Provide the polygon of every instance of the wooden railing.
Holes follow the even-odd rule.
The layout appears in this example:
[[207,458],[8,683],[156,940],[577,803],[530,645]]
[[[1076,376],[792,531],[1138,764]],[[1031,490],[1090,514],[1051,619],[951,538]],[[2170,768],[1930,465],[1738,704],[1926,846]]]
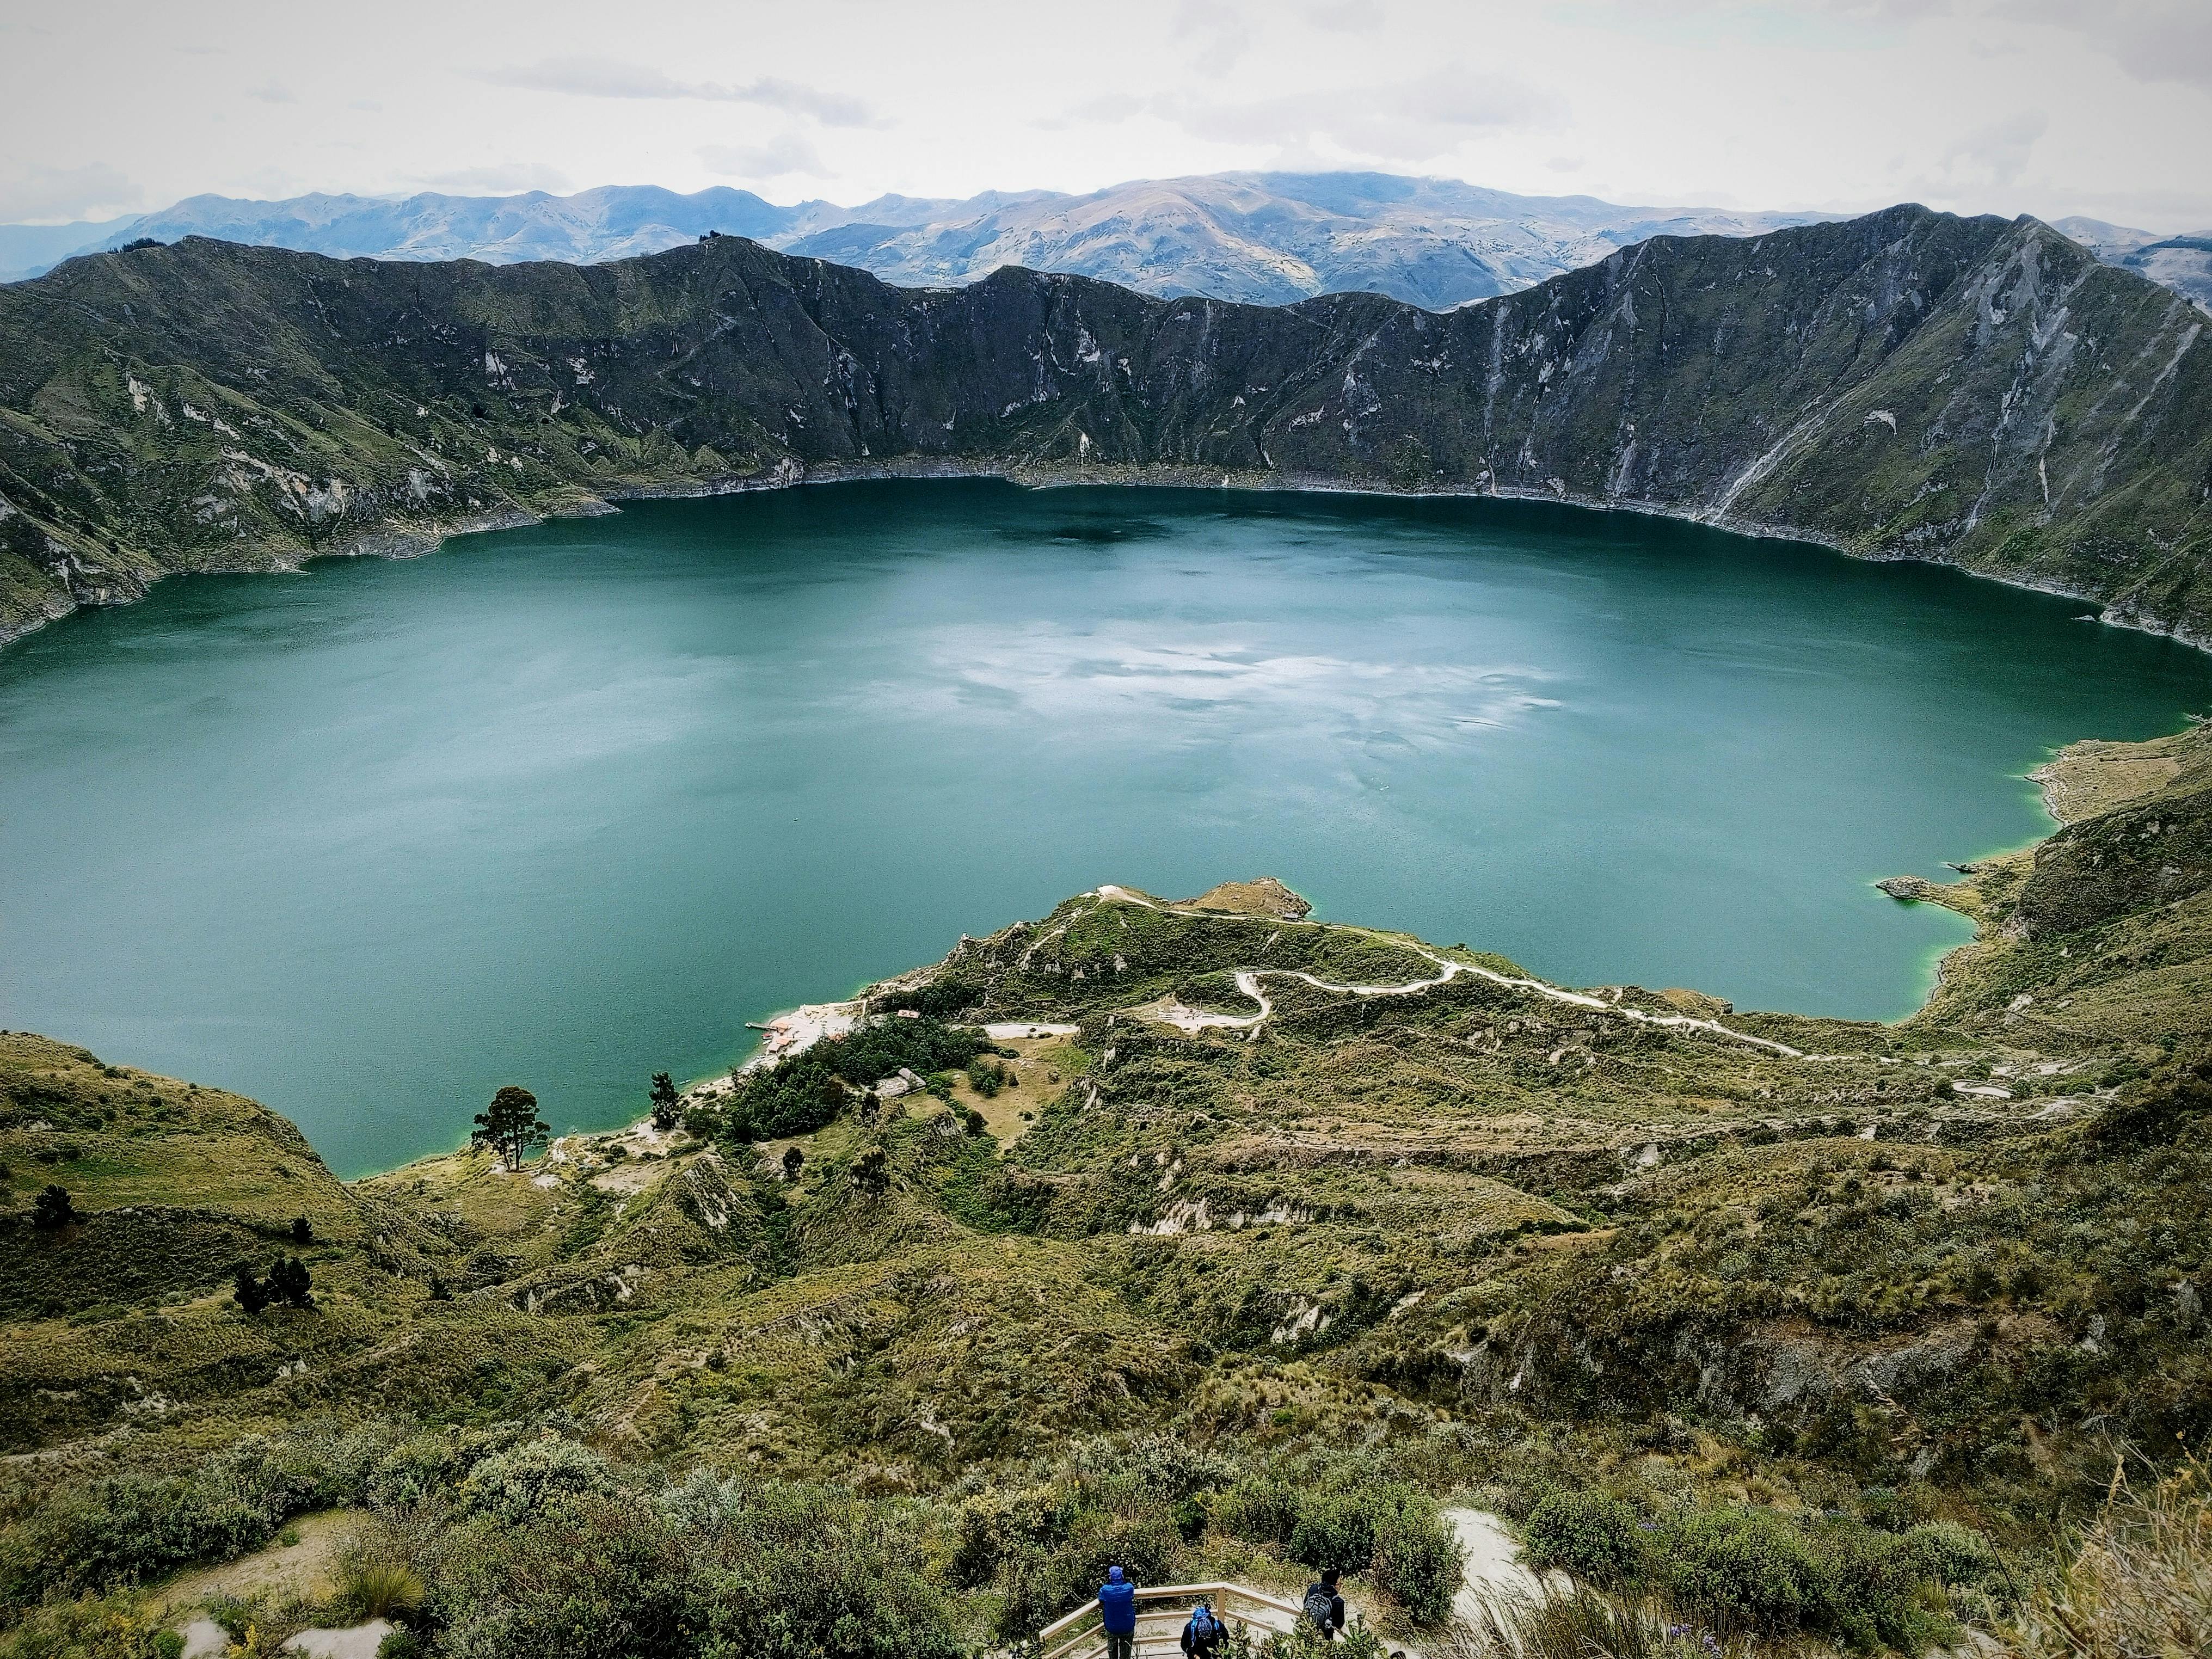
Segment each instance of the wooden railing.
[[[1134,1659],[1158,1659],[1178,1651],[1182,1630],[1194,1603],[1203,1600],[1227,1629],[1242,1626],[1255,1638],[1289,1632],[1301,1615],[1300,1606],[1234,1583],[1221,1583],[1138,1588]],[[1039,1633],[1036,1659],[1089,1659],[1105,1651],[1105,1640],[1096,1600],[1048,1624]]]

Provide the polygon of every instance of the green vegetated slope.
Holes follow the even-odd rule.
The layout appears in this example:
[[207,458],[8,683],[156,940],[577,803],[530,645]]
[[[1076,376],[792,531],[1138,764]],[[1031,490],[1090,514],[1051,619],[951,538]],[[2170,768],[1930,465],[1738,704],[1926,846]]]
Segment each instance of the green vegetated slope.
[[651,490],[726,489],[882,469],[1504,492],[1687,514],[1822,539],[1861,554],[1923,556],[2096,599],[2125,617],[2204,637],[2212,626],[2205,568],[2212,484],[2212,345],[2190,303],[2135,274],[2107,267],[2045,225],[1899,209],[1750,239],[1660,238],[1516,295],[1437,315],[1373,295],[1338,295],[1280,308],[1153,299],[1091,280],[1007,269],[957,291],[897,290],[860,271],[777,254],[736,238],[605,265],[374,263],[202,240],[73,260],[37,281],[0,287],[0,635],[89,603],[120,602],[167,570],[271,568],[321,552],[418,550],[447,532]]
[[[871,1007],[916,1045],[951,1021],[1066,1024],[890,1101],[815,1069],[810,1133],[750,1143],[746,1113],[801,1098],[776,1078],[691,1099],[686,1129],[571,1139],[517,1175],[465,1153],[342,1185],[282,1121],[246,1100],[111,1066],[42,1037],[0,1036],[0,1150],[13,1200],[0,1228],[0,1602],[30,1631],[151,1618],[116,1587],[262,1544],[291,1513],[345,1504],[361,1516],[349,1591],[376,1563],[412,1577],[426,1634],[453,1654],[615,1651],[938,1652],[1035,1629],[1115,1559],[1156,1579],[1227,1576],[1294,1586],[1298,1563],[1337,1559],[1378,1620],[1440,1615],[1457,1571],[1435,1506],[1453,1494],[1526,1520],[1533,1543],[1598,1582],[1657,1591],[1723,1634],[1916,1648],[1967,1619],[1999,1624],[2066,1516],[2095,1510],[2121,1464],[2171,1467],[2208,1427],[2208,933],[2212,933],[2212,738],[2202,729],[2151,745],[2085,745],[2056,763],[2060,834],[1930,893],[1982,921],[1926,1011],[1893,1027],[1736,1012],[1697,993],[1606,987],[1560,997],[1496,957],[1311,918],[1279,886],[1229,887],[1181,904],[1101,889],[875,989]],[[231,1275],[285,1254],[307,1263],[315,1305],[241,1312]],[[33,1200],[64,1186],[76,1218],[40,1226]]]

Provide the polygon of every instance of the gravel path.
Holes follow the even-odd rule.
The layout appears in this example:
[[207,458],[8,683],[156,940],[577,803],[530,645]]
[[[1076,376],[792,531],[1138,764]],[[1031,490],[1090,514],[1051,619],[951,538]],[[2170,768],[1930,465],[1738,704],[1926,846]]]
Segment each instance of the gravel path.
[[[1328,993],[1364,997],[1416,994],[1443,985],[1463,973],[1486,979],[1498,985],[1613,1018],[1668,1029],[1692,1030],[1761,1048],[1789,1059],[1818,1058],[1779,1042],[1726,1027],[1715,1021],[1686,1015],[1663,1015],[1619,1006],[1595,994],[1566,990],[1531,978],[1512,976],[1475,964],[1444,958],[1423,947],[1412,947],[1441,969],[1436,977],[1388,986],[1336,984],[1301,970],[1255,968],[1234,970],[1237,989],[1257,1004],[1259,1012],[1251,1015],[1231,1015],[1190,1009],[1171,1001],[1156,1018],[1190,1034],[1206,1029],[1255,1030],[1273,1014],[1273,1004],[1259,983],[1262,975],[1294,979]],[[1203,913],[1164,905],[1119,886],[1105,885],[1095,890],[1101,900],[1126,902],[1176,915],[1196,915]],[[1316,923],[1285,923],[1288,925],[1320,926]]]

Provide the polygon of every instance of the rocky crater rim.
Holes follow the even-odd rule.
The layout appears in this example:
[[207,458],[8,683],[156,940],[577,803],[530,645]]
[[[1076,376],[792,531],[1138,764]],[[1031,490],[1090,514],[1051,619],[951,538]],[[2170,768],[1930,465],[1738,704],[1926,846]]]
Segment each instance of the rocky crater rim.
[[1026,483],[1133,483],[1533,499],[1662,514],[1874,556],[1923,558],[2097,605],[2107,620],[2204,644],[2212,635],[2212,349],[2200,311],[2137,273],[2108,267],[2047,226],[1899,209],[1741,239],[1662,236],[1525,290],[1441,314],[1372,295],[1334,295],[1280,308],[1148,297],[1095,280],[1007,268],[958,290],[917,290],[734,239],[602,266],[380,264],[202,240],[81,259],[0,295],[0,626],[15,633],[79,605],[129,602],[167,570],[287,567],[325,550],[412,551],[454,531],[650,495],[696,495],[854,477],[1000,476]]

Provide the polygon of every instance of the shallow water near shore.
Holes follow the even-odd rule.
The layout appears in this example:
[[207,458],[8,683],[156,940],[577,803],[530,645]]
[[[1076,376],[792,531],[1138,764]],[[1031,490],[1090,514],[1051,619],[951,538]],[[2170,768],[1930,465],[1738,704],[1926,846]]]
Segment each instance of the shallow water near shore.
[[1874,564],[1676,523],[1529,504],[1098,489],[1037,491],[975,481],[866,483],[678,503],[459,540],[427,560],[322,562],[299,575],[173,579],[138,606],[75,617],[0,652],[0,1023],[76,1041],[112,1060],[242,1091],[284,1112],[349,1176],[453,1146],[498,1085],[526,1084],[560,1128],[612,1126],[641,1112],[650,1072],[702,1075],[747,1051],[746,1020],[850,990],[1107,880],[1179,897],[1223,879],[1273,873],[1312,898],[1319,914],[1492,949],[1561,982],[1691,985],[1749,1006],[1877,1018],[1910,1012],[1962,921],[1883,898],[1869,884],[2025,842],[2050,828],[2027,772],[2067,740],[2154,736],[2212,703],[2212,658],[2166,641],[2076,621],[2085,606],[1923,566]]

